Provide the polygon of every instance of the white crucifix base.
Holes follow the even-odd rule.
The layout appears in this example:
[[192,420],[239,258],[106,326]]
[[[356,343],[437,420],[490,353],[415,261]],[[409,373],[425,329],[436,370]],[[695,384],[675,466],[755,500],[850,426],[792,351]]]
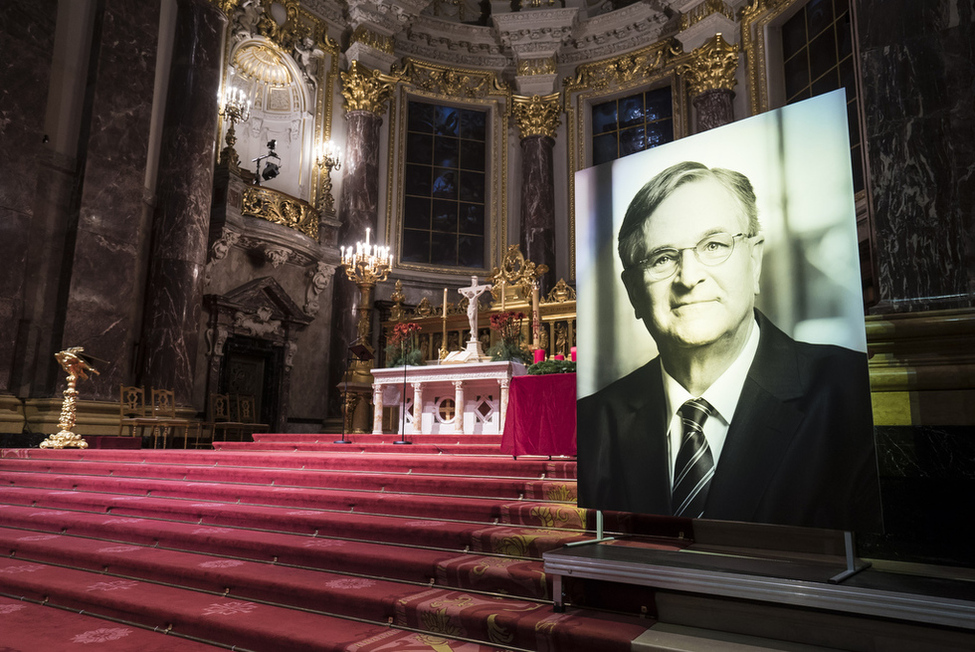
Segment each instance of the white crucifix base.
[[489,357],[483,352],[480,341],[475,340],[468,341],[465,349],[452,352],[445,357],[442,364],[456,364],[461,363],[484,362],[489,360]]

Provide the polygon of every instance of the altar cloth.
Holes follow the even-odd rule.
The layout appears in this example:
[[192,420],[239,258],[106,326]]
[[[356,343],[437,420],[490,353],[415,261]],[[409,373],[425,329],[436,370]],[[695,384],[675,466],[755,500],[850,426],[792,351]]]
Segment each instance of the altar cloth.
[[522,455],[555,455],[576,456],[576,376],[573,372],[563,374],[527,375],[512,378],[501,447],[502,452],[516,457]]

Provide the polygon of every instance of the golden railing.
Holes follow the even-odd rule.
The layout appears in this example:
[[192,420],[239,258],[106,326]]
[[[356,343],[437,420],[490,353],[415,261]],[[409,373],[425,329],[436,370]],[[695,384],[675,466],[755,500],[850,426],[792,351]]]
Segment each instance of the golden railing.
[[271,189],[250,185],[245,188],[241,206],[241,214],[259,218],[294,229],[318,241],[319,231],[319,212],[308,203],[285,194]]

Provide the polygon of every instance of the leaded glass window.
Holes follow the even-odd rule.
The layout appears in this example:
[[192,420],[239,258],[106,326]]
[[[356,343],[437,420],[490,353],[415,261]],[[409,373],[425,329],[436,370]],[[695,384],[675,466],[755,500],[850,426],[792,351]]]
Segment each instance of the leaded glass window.
[[673,126],[673,107],[670,87],[665,87],[592,105],[592,161],[594,165],[670,142],[674,139]]
[[410,100],[407,107],[406,166],[404,185],[402,261],[440,266],[484,268],[487,224],[485,203],[487,140],[487,112]]
[[864,182],[860,132],[857,107],[859,93],[855,77],[852,24],[848,0],[810,0],[802,9],[781,26],[786,103],[789,104],[844,87],[846,93],[855,191],[864,190]]

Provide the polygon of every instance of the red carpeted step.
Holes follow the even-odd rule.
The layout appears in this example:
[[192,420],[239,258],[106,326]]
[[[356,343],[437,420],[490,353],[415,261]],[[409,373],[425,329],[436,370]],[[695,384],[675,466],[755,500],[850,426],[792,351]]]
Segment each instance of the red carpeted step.
[[395,454],[377,453],[368,455],[343,449],[330,452],[304,452],[298,451],[278,452],[260,451],[150,450],[0,449],[0,458],[38,460],[121,462],[146,464],[173,463],[221,467],[242,466],[269,468],[326,469],[341,470],[372,470],[381,469],[392,472],[423,473],[441,473],[470,476],[521,477],[540,479],[574,479],[576,475],[576,461],[563,459],[545,460],[531,458],[514,460],[508,456],[455,456],[404,454],[405,448],[397,447]]
[[[503,438],[503,434],[465,434],[461,433],[421,434],[410,433],[406,437],[413,445],[420,444],[473,444],[500,447]],[[292,442],[330,444],[343,438],[342,434],[302,433],[257,433],[253,437],[255,443],[276,442]],[[348,433],[343,436],[346,442],[357,444],[392,444],[403,439],[402,435],[395,433],[374,434]]]
[[121,623],[12,598],[0,596],[0,631],[3,635],[0,650],[18,651],[86,649],[96,649],[100,652],[130,652],[135,649],[141,652],[210,652],[221,649],[207,644],[141,628],[128,623]]
[[139,623],[145,626],[203,639],[227,646],[256,650],[323,651],[344,651],[357,642],[374,640],[390,631],[388,626],[253,602],[134,580],[112,578],[56,566],[10,559],[0,559],[0,593],[21,595],[33,600],[45,600],[51,605],[84,610],[88,613]]
[[[455,550],[471,547],[483,552],[505,552],[483,544],[485,523],[472,523],[405,516],[401,517],[326,511],[285,509],[272,506],[239,505],[208,502],[197,503],[152,497],[121,497],[79,492],[38,489],[6,488],[0,495],[0,500],[9,504],[27,505],[39,508],[32,518],[56,517],[53,523],[69,522],[72,512],[65,509],[124,516],[174,520],[201,526],[207,525],[252,528],[312,535],[317,533],[338,538],[399,543]],[[567,542],[586,538],[581,534],[553,531],[527,556],[540,557],[543,552],[559,547]],[[503,527],[506,537],[517,536],[517,532],[534,532],[531,528]]]
[[0,472],[42,472],[70,476],[109,476],[117,478],[154,478],[198,482],[215,481],[263,485],[344,489],[406,493],[420,493],[446,495],[460,495],[517,499],[525,497],[564,501],[575,496],[575,482],[548,483],[512,478],[469,477],[449,475],[399,473],[372,473],[364,471],[346,471],[275,469],[168,464],[136,464],[54,460],[35,462],[28,460],[0,459]]
[[[73,569],[83,568],[96,569],[103,573],[97,586],[105,591],[128,590],[137,581],[146,580],[219,594],[228,599],[273,603],[280,606],[303,607],[314,605],[314,610],[380,622],[394,617],[402,625],[485,641],[500,641],[520,647],[538,645],[559,640],[573,649],[579,649],[577,630],[584,631],[587,646],[596,631],[601,649],[624,649],[629,640],[643,632],[642,626],[604,628],[604,621],[586,616],[554,618],[549,604],[506,596],[476,594],[360,576],[342,575],[233,559],[211,559],[200,555],[130,546],[107,546],[102,542],[56,535],[13,538],[8,531],[0,530],[0,545],[13,548],[11,555],[22,561],[63,562]],[[570,623],[577,626],[561,632]],[[578,627],[583,620],[588,627]]]
[[292,451],[319,452],[348,452],[352,451],[364,453],[435,454],[495,456],[510,458],[501,452],[498,446],[486,444],[436,444],[418,443],[409,445],[356,443],[345,444],[302,442],[275,442],[257,441],[255,442],[214,442],[214,449],[224,451]]

